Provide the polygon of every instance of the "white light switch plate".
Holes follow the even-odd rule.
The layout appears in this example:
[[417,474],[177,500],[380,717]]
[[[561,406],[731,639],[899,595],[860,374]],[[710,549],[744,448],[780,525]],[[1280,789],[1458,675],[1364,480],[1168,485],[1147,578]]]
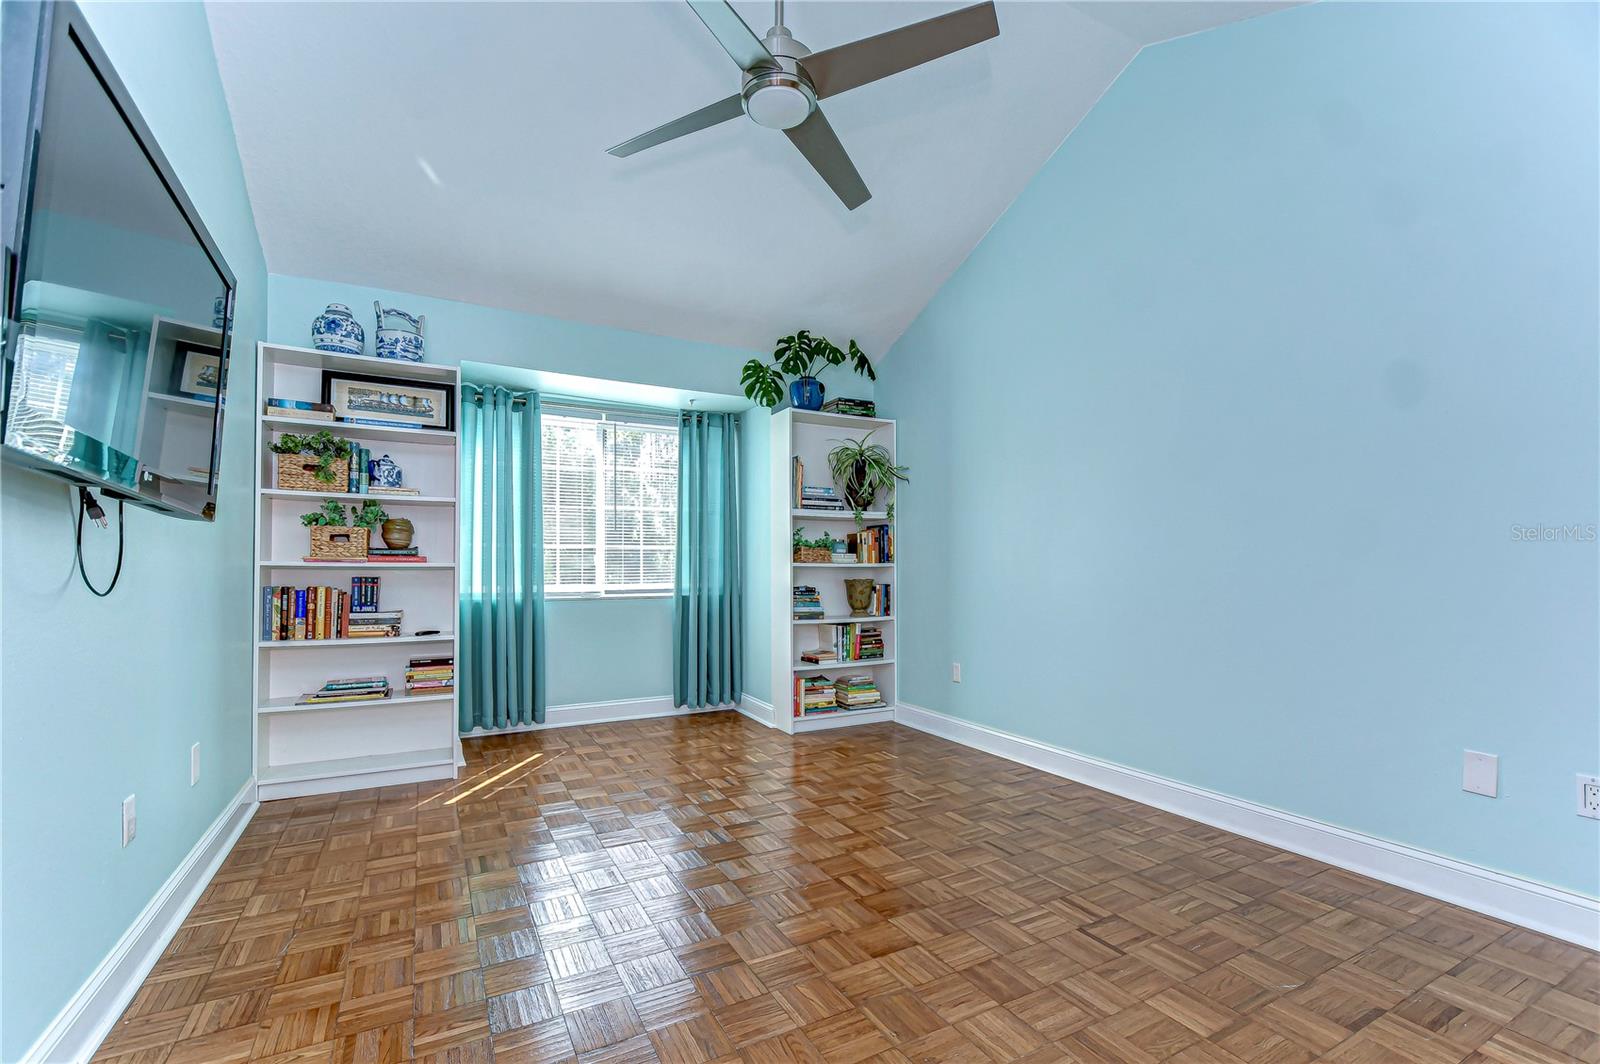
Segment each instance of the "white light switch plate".
[[1498,796],[1498,756],[1474,751],[1466,750],[1463,758],[1462,789],[1468,792],[1493,798]]
[[129,794],[122,803],[122,844],[125,848],[134,838],[136,834],[136,814],[135,795]]
[[194,743],[191,748],[190,755],[190,785],[193,786],[197,784],[200,776],[200,743]]

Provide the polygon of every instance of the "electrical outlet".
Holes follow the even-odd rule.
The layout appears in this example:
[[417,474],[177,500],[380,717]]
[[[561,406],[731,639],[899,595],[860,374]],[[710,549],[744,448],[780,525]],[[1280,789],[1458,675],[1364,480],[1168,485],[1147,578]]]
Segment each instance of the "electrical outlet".
[[952,663],[951,672],[951,681],[958,684],[962,683],[961,666],[959,663]]
[[1577,775],[1578,793],[1578,815],[1593,819],[1600,819],[1600,777],[1589,775]]
[[200,745],[198,742],[191,745],[190,758],[190,785],[193,786],[197,784],[200,776]]
[[1462,789],[1468,792],[1493,798],[1498,796],[1498,756],[1474,751],[1466,750],[1463,758]]
[[126,847],[135,838],[137,825],[136,820],[135,795],[131,794],[122,801],[122,846]]

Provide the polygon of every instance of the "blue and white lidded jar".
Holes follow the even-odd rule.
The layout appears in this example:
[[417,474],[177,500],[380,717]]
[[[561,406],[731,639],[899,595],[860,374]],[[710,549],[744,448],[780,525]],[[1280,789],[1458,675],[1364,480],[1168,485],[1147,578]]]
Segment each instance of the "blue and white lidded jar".
[[328,305],[327,309],[315,319],[312,325],[312,344],[315,349],[337,353],[359,355],[364,354],[364,330],[354,318],[348,306],[334,303]]
[[398,488],[403,486],[403,473],[401,468],[387,453],[379,458],[371,461],[369,471],[372,486],[390,488]]

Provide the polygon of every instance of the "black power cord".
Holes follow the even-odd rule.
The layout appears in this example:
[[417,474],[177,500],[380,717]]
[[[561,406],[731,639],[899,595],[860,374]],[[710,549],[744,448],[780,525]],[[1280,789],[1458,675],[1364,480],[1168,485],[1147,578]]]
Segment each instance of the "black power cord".
[[119,579],[123,563],[125,543],[125,520],[123,500],[118,499],[118,549],[116,566],[109,586],[103,591],[95,588],[88,578],[84,564],[82,550],[83,521],[86,513],[94,523],[103,528],[107,527],[106,514],[95,497],[88,489],[80,487],[78,493],[79,509],[76,523],[75,556],[80,577],[88,590],[97,597],[106,597],[113,591]]

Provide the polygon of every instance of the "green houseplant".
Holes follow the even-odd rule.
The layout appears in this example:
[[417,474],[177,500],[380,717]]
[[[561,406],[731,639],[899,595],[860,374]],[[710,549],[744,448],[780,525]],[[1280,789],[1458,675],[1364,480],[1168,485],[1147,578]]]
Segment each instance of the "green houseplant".
[[277,485],[280,489],[303,490],[314,490],[327,485],[342,485],[348,481],[349,459],[352,453],[352,446],[348,440],[335,436],[327,429],[308,435],[285,433],[270,445],[272,452],[281,456],[300,456],[301,462],[279,462]]
[[750,359],[742,369],[741,382],[747,398],[769,408],[774,407],[782,400],[786,376],[796,378],[789,385],[791,401],[797,409],[816,410],[822,407],[824,389],[814,374],[824,366],[839,366],[849,361],[856,373],[875,381],[876,375],[871,363],[854,340],[849,341],[847,350],[841,349],[824,337],[811,335],[806,329],[778,340],[769,364],[758,358]]
[[828,452],[828,463],[835,483],[841,487],[859,528],[863,519],[863,513],[876,499],[880,491],[887,495],[887,517],[892,522],[894,515],[894,493],[897,482],[909,482],[909,467],[895,464],[887,447],[870,441],[874,430],[855,440],[834,440],[836,445]]
[[795,528],[792,535],[793,560],[800,562],[827,562],[832,560],[832,550],[837,541],[830,535],[825,532],[815,539],[806,539],[803,534],[804,530],[802,526]]
[[301,523],[310,530],[311,557],[321,559],[344,559],[365,558],[368,553],[371,530],[387,518],[387,514],[376,501],[366,501],[358,508],[353,505],[347,509],[340,501],[328,499],[316,510],[301,515]]

